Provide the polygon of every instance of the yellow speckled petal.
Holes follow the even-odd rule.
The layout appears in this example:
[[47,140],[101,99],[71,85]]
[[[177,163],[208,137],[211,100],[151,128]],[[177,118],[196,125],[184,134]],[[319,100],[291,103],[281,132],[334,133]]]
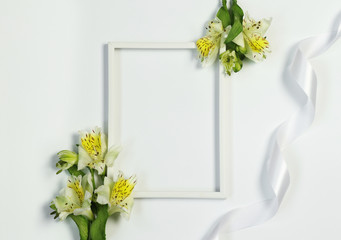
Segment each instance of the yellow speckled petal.
[[215,47],[216,47],[212,39],[208,37],[202,37],[204,38],[200,38],[196,43],[198,49],[202,57],[207,57],[212,49]]
[[266,51],[269,47],[269,43],[263,36],[262,38],[259,34],[255,34],[255,33],[250,36],[246,36],[245,39],[249,46],[251,47],[252,51],[259,53]]
[[263,19],[259,21],[256,21],[250,17],[248,13],[247,12],[243,21],[243,32],[247,34],[256,33],[260,34],[262,37],[266,33],[270,25],[272,20],[271,18],[267,19]]
[[76,193],[78,198],[80,202],[80,204],[81,206],[84,199],[84,191],[82,187],[81,182],[82,177],[80,176],[78,177],[73,177],[73,180],[69,179],[67,185],[67,187],[71,189]]
[[110,200],[111,205],[116,205],[121,207],[124,208],[123,202],[126,198],[130,196],[136,184],[136,178],[137,177],[133,176],[128,179],[124,179],[123,175],[124,174],[120,173],[116,182],[115,183],[111,193]]
[[207,36],[204,37],[199,39],[196,43],[199,56],[203,65],[204,66],[208,66],[212,64],[216,59],[219,51],[220,39],[221,36],[217,39]]
[[[70,214],[80,215],[84,215],[90,219],[93,219],[93,217],[90,206],[91,208],[92,191],[90,192],[83,188],[84,183],[90,174],[83,177],[81,176],[76,177],[74,176],[69,177],[66,187],[61,190],[59,194],[53,201],[57,210],[60,219],[63,220]],[[92,188],[89,187],[90,191]]]
[[212,37],[216,38],[217,37],[223,33],[224,31],[223,25],[220,19],[218,18],[216,18],[209,22],[206,28],[207,30],[206,35]]
[[91,132],[83,134],[83,135],[81,138],[81,143],[84,149],[85,149],[92,159],[97,160],[97,159],[102,157],[102,139],[100,130],[97,128]]

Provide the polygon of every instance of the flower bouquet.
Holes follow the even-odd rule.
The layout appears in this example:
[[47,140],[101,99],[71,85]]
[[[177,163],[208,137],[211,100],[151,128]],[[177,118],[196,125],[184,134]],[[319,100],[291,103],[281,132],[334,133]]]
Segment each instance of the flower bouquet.
[[271,19],[263,19],[259,21],[254,21],[247,13],[244,17],[244,13],[240,6],[237,4],[237,0],[232,0],[229,9],[227,6],[227,0],[222,0],[222,6],[218,11],[215,19],[214,19],[208,23],[206,35],[198,40],[196,43],[200,59],[204,67],[213,64],[218,56],[226,74],[231,75],[231,72],[237,72],[241,70],[243,66],[243,61],[245,57],[255,62],[259,62],[266,58],[267,53],[271,52],[268,41],[267,40],[265,34],[271,23]]
[[125,179],[122,172],[118,173],[116,181],[107,175],[108,167],[112,167],[120,152],[120,146],[107,147],[107,138],[98,126],[90,132],[80,132],[80,145],[77,144],[78,153],[72,151],[66,150],[61,151],[57,154],[59,158],[56,167],[60,169],[57,174],[63,171],[67,171],[70,175],[67,180],[66,187],[61,190],[59,194],[52,202],[50,206],[53,210],[52,215],[61,220],[65,220],[68,216],[75,222],[78,228],[81,240],[106,240],[105,228],[108,217],[113,214],[122,214],[129,219],[134,200],[132,196],[132,192],[136,184],[136,176]]

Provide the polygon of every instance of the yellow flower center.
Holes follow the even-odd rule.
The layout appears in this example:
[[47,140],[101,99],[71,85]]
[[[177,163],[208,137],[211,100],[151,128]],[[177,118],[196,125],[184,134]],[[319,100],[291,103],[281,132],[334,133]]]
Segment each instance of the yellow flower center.
[[92,133],[88,133],[84,136],[86,137],[81,138],[81,142],[83,147],[88,153],[92,159],[97,160],[101,155],[101,133],[96,134],[94,131]]
[[264,38],[259,35],[255,34],[250,35],[252,36],[247,36],[245,33],[245,38],[249,46],[251,47],[252,51],[259,53],[264,52],[265,49],[269,47],[269,42]]
[[68,187],[74,190],[76,193],[79,199],[81,204],[83,203],[84,197],[84,191],[79,180],[76,180],[73,182],[69,180],[69,183],[68,181],[67,187]]
[[210,51],[216,47],[214,42],[210,38],[206,37],[202,37],[204,38],[200,38],[196,43],[198,49],[203,57],[207,57],[209,55]]
[[123,206],[122,205],[121,203],[128,197],[129,197],[134,188],[136,184],[136,181],[131,177],[128,179],[124,179],[122,175],[120,175],[112,190],[110,198],[110,203],[113,205]]

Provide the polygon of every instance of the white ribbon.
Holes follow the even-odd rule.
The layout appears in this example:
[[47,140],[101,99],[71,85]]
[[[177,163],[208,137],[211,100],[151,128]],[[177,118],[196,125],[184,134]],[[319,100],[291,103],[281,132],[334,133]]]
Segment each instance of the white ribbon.
[[341,11],[336,20],[333,31],[327,34],[309,38],[298,43],[298,47],[294,57],[287,69],[287,73],[288,78],[294,80],[306,98],[306,102],[299,111],[277,127],[274,133],[274,138],[270,141],[269,146],[270,150],[266,162],[266,168],[265,173],[272,188],[273,192],[273,197],[269,199],[244,207],[233,209],[222,216],[204,238],[206,240],[218,239],[225,234],[261,224],[274,216],[278,210],[287,191],[290,181],[289,173],[283,155],[283,150],[296,139],[310,126],[314,119],[316,99],[317,81],[315,72],[309,60],[318,56],[326,51],[341,35]]

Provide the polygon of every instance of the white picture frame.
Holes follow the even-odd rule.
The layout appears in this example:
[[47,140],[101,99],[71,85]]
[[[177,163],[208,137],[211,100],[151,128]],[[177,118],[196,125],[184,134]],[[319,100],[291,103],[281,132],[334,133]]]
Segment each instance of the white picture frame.
[[[219,63],[219,147],[219,190],[210,192],[211,191],[159,191],[155,192],[147,191],[135,191],[134,196],[136,198],[187,198],[210,199],[225,199],[227,196],[227,178],[226,174],[228,163],[230,156],[230,143],[231,133],[229,116],[230,106],[229,89],[230,91],[230,81],[225,76]],[[161,43],[161,42],[154,43],[142,42],[144,43],[132,42],[109,42],[108,45],[108,124],[108,145],[111,146],[116,144],[120,144],[120,122],[119,118],[120,114],[120,80],[119,57],[117,53],[117,49],[191,49],[195,50],[196,46],[194,42]]]

